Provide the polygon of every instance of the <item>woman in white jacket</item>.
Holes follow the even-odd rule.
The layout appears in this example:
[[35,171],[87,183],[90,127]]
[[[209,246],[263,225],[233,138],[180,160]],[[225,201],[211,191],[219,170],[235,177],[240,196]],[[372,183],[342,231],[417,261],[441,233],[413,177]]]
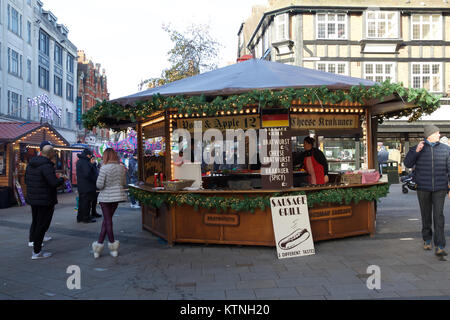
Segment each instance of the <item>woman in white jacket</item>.
[[98,240],[92,244],[95,259],[99,257],[104,247],[103,242],[107,234],[109,241],[108,247],[112,256],[117,258],[119,245],[119,241],[114,239],[112,218],[117,208],[119,203],[127,201],[127,197],[124,186],[126,185],[126,169],[121,163],[117,154],[113,149],[109,148],[104,151],[102,164],[96,183],[97,188],[100,192],[98,198],[103,214],[103,222],[101,232]]

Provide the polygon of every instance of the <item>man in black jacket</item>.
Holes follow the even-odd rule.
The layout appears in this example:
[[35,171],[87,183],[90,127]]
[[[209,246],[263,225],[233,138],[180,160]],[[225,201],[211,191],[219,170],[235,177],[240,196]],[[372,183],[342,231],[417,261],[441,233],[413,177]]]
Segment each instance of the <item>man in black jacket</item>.
[[31,239],[33,243],[33,251],[32,260],[51,257],[51,253],[47,252],[42,252],[42,244],[45,234],[49,227],[54,213],[54,208],[57,203],[57,188],[64,183],[64,178],[56,178],[54,163],[51,161],[55,156],[55,152],[53,146],[49,145],[45,145],[42,150],[41,155],[31,159],[27,167],[25,175],[25,182],[27,186],[27,191],[26,202],[31,205],[33,218],[35,225]]
[[[32,223],[30,229],[29,237],[29,241],[28,245],[29,247],[33,247],[34,246],[32,238],[36,225],[36,223],[34,219],[33,218]],[[41,152],[46,145],[53,145],[48,141],[43,141],[40,145],[40,152]],[[44,236],[44,240],[42,241],[46,242],[52,240],[52,237],[50,237]],[[39,153],[39,154],[40,155],[41,153]]]
[[98,174],[96,166],[91,162],[92,152],[88,149],[84,149],[81,154],[78,155],[79,160],[78,160],[76,165],[77,181],[77,186],[79,197],[78,213],[77,218],[77,222],[82,222],[86,223],[95,222],[97,221],[91,217],[92,205],[96,198],[96,182]]
[[[424,127],[424,133],[425,139],[411,149],[405,158],[404,163],[407,168],[411,168],[415,166],[415,177],[417,185],[417,192],[422,218],[422,234],[424,242],[424,250],[431,250],[431,240],[434,239],[435,253],[438,256],[446,256],[447,254],[444,250],[446,243],[444,228],[445,222],[443,211],[446,194],[450,198],[449,188],[450,172],[450,149],[447,145],[439,143],[440,134],[439,128],[433,125],[428,125]],[[432,229],[432,221],[434,226],[434,237]]]

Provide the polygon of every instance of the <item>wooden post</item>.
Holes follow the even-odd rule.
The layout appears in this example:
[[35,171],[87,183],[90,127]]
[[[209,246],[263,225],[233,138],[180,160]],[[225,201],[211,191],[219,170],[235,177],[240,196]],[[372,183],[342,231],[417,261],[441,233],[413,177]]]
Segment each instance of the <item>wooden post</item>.
[[144,181],[144,160],[143,162],[144,157],[143,138],[142,122],[138,122],[136,126],[137,138],[138,161],[138,175],[139,181]]
[[168,111],[166,111],[165,114],[164,126],[165,148],[165,180],[171,180],[172,178],[172,171],[171,164],[172,166],[171,151],[171,136],[170,127],[171,121],[170,116]]
[[368,169],[374,169],[374,162],[373,147],[372,138],[373,140],[372,133],[372,127],[371,114],[368,107],[365,111],[366,132],[367,153],[368,165]]

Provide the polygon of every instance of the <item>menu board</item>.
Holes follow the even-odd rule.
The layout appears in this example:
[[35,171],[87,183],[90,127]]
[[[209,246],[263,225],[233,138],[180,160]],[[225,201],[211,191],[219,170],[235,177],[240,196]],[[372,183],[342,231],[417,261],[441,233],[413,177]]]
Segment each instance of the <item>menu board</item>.
[[359,115],[347,114],[344,115],[340,114],[292,114],[290,118],[291,128],[294,129],[300,129],[304,130],[313,129],[319,130],[334,129],[355,129],[359,128],[360,124],[359,119]]
[[284,127],[282,128],[273,128],[267,129],[267,139],[262,139],[262,144],[267,147],[267,155],[262,155],[261,176],[262,189],[278,189],[293,188],[293,173],[292,154],[291,133],[289,128]]
[[177,120],[177,129],[184,129],[190,132],[194,132],[195,126],[195,122],[198,121],[202,123],[202,131],[205,131],[209,129],[217,129],[223,131],[229,129],[235,130],[240,129],[246,130],[251,129],[260,129],[259,115],[235,115],[233,116],[228,116],[205,118],[199,118],[181,119]]

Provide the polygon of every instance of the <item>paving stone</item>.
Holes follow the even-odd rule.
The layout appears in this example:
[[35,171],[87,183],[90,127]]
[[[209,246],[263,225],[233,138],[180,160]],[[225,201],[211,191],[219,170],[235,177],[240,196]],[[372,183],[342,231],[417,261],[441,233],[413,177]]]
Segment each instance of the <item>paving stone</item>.
[[322,285],[304,285],[302,286],[297,286],[296,289],[300,294],[302,296],[323,296],[328,295],[331,293]]
[[256,295],[253,289],[241,289],[237,290],[226,290],[226,298],[232,300],[251,300],[256,299]]
[[282,297],[299,297],[299,294],[295,288],[263,288],[259,289],[254,289],[256,295],[258,299],[276,299]]
[[278,287],[290,287],[295,286],[295,287],[299,286],[316,285],[330,284],[329,280],[327,278],[323,277],[299,277],[295,278],[289,278],[277,279],[276,282]]
[[226,297],[225,290],[209,290],[205,291],[195,291],[197,292],[193,293],[193,297],[194,299],[207,300],[226,300]]
[[247,281],[241,281],[236,283],[237,290],[238,289],[249,289],[268,288],[273,288],[277,287],[276,281],[274,280],[249,280]]
[[213,281],[209,282],[197,282],[196,285],[196,291],[208,291],[217,290],[224,291],[228,289],[236,289],[237,287],[235,282],[220,282]]

